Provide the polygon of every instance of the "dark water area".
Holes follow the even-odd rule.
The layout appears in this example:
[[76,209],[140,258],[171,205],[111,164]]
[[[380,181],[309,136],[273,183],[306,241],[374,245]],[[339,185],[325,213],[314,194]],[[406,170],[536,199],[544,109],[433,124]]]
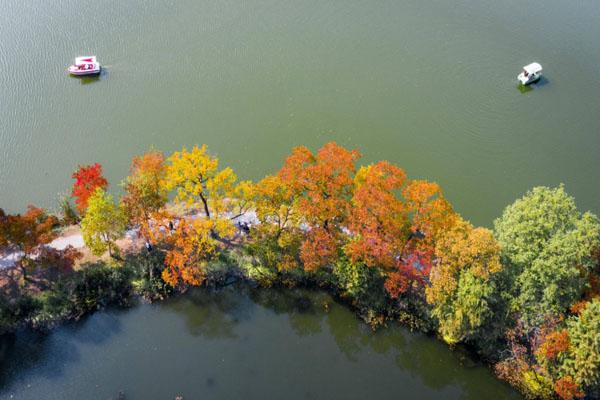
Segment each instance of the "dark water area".
[[80,322],[66,325],[46,335],[22,332],[17,335],[3,338],[0,344],[0,399],[113,399],[121,390],[127,400],[146,399],[174,399],[178,394],[186,399],[257,399],[274,398],[297,399],[519,399],[518,395],[503,383],[495,379],[489,369],[477,363],[460,351],[453,351],[437,340],[395,325],[373,331],[356,317],[353,312],[324,293],[305,290],[255,290],[244,287],[229,287],[218,292],[200,288],[186,295],[153,305],[143,305],[127,310],[110,310],[97,313]]

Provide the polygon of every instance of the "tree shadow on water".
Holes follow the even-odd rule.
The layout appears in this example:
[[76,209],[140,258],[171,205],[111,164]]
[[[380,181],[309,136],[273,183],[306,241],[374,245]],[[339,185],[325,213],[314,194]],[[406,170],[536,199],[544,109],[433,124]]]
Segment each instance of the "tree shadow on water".
[[182,316],[185,320],[186,327],[189,333],[194,336],[201,336],[211,339],[237,339],[236,326],[242,321],[250,319],[251,303],[246,296],[239,293],[245,291],[232,285],[223,289],[197,288],[190,291],[184,295],[165,303],[165,307]]
[[258,289],[250,291],[250,298],[257,304],[273,312],[278,315],[288,315],[290,326],[297,335],[301,337],[317,334],[322,331],[322,321],[326,314],[324,306],[332,301],[326,293],[305,289],[273,288],[271,289]]
[[60,329],[62,333],[69,336],[71,340],[82,343],[99,345],[107,341],[112,337],[122,332],[122,324],[119,316],[132,311],[128,309],[114,307],[101,312],[86,316],[78,321],[69,323]]
[[407,344],[401,348],[396,357],[396,365],[416,377],[429,388],[439,391],[453,387],[461,390],[461,399],[470,399],[474,400],[491,397],[499,399],[517,399],[521,397],[506,384],[494,377],[490,369],[476,359],[464,348],[458,347],[451,349],[445,344],[433,337],[419,334],[410,334]]
[[14,334],[4,335],[0,340],[0,395],[19,381],[31,380],[38,376],[48,379],[55,379],[64,375],[64,368],[65,364],[78,361],[80,357],[75,345],[67,341],[58,343],[50,334],[46,334],[28,331],[21,331]]
[[92,315],[75,322],[69,323],[55,330],[48,332],[41,332],[25,329],[0,337],[0,395],[9,389],[20,381],[30,381],[39,377],[52,380],[64,377],[66,367],[81,360],[78,343],[100,345],[122,331],[120,320],[116,314],[126,310],[112,310]]

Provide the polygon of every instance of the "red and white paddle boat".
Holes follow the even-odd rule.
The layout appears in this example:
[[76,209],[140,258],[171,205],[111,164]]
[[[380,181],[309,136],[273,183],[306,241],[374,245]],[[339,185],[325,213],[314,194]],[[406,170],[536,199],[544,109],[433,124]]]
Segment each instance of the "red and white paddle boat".
[[99,74],[101,70],[101,66],[97,61],[95,56],[86,56],[84,57],[78,57],[75,59],[75,63],[68,68],[68,72],[73,75],[81,76],[88,75],[92,75]]

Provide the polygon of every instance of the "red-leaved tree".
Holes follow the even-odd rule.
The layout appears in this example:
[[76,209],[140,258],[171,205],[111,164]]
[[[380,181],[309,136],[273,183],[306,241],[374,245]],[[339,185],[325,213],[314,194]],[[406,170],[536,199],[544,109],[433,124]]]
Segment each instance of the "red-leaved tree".
[[72,197],[75,198],[75,202],[78,210],[81,214],[85,213],[89,197],[93,194],[98,187],[105,189],[108,184],[108,182],[102,174],[102,166],[98,163],[94,163],[96,164],[80,166],[77,171],[73,173],[72,178],[75,179],[72,190]]

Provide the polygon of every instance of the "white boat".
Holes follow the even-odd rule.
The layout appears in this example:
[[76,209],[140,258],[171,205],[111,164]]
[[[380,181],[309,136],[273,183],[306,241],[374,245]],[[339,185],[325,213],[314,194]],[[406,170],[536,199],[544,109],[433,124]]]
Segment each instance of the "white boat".
[[534,62],[523,67],[523,71],[518,75],[518,79],[522,85],[527,85],[533,83],[537,81],[541,78],[542,72],[542,67],[538,62]]
[[82,57],[78,57],[75,59],[75,63],[68,68],[68,72],[73,75],[81,76],[88,75],[92,75],[99,74],[101,70],[101,66],[97,61],[96,56],[84,56]]

